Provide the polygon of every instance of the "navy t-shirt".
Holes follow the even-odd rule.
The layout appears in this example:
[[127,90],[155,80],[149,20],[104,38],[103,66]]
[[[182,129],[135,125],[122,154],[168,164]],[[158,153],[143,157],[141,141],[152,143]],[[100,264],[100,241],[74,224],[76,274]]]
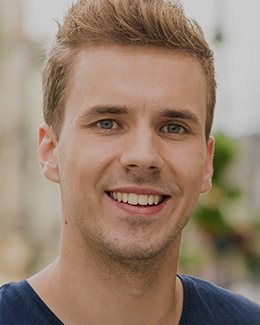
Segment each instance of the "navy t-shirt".
[[[184,296],[182,316],[179,325],[238,325],[260,325],[260,305],[256,304],[240,295],[235,294],[214,285],[208,282],[195,277],[184,275],[180,275],[184,290]],[[0,325],[59,325],[63,324],[46,305],[39,297],[26,280],[16,283],[10,283],[5,285],[0,288]]]

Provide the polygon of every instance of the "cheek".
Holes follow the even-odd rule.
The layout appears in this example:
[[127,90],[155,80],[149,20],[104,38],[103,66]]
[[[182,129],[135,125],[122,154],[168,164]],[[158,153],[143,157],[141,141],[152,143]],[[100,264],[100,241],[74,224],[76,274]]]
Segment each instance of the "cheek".
[[61,177],[63,180],[63,185],[65,181],[68,187],[72,187],[73,190],[85,194],[87,190],[89,191],[95,189],[103,175],[117,156],[118,146],[110,143],[106,143],[102,137],[98,141],[89,136],[87,140],[83,137],[76,140],[71,139],[71,140],[67,142],[60,152]]
[[179,181],[181,187],[186,191],[199,192],[203,177],[205,160],[205,153],[203,149],[199,146],[195,146],[180,144],[179,149],[174,152],[171,156],[171,163],[172,169],[176,177]]
[[204,159],[204,155],[203,151],[199,150],[192,152],[183,152],[182,158],[179,162],[176,172],[176,178],[178,179],[180,190],[180,205],[179,207],[180,215],[191,216],[198,202],[201,190],[202,180],[203,182]]

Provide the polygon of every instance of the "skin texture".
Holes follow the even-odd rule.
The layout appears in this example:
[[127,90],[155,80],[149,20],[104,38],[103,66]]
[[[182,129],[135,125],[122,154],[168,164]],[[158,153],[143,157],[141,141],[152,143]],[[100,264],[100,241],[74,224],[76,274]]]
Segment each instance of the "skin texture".
[[[65,323],[86,324],[177,324],[181,314],[183,292],[180,282],[176,277],[180,244],[182,231],[189,219],[201,193],[207,192],[211,186],[214,139],[205,139],[206,103],[207,88],[204,74],[199,62],[190,55],[159,48],[100,46],[81,49],[75,59],[67,96],[64,123],[58,142],[50,127],[41,127],[39,135],[39,158],[44,175],[52,181],[60,184],[62,211],[62,231],[60,252],[56,261],[44,271],[29,280],[32,286],[50,307]],[[163,194],[167,199],[156,208],[132,206],[116,202],[106,194],[112,191],[151,194]]]

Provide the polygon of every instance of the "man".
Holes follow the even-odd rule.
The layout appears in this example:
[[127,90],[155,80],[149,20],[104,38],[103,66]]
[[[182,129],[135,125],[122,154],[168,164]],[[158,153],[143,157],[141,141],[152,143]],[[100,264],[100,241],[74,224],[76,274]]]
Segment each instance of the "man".
[[60,184],[62,212],[60,252],[56,260],[40,273],[25,281],[4,285],[0,292],[0,324],[210,324],[260,324],[260,308],[257,304],[197,278],[177,274],[178,260],[182,231],[189,219],[201,193],[209,191],[211,184],[214,140],[210,135],[214,109],[216,84],[214,75],[213,56],[198,25],[185,17],[180,6],[165,0],[80,0],[72,6],[58,32],[56,43],[50,53],[43,73],[44,115],[46,123],[39,131],[39,158],[43,173],[49,180]]

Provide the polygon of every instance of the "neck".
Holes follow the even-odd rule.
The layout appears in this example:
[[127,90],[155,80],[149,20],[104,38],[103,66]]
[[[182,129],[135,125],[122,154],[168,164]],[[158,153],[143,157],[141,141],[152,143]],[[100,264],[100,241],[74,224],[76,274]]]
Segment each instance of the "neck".
[[176,277],[180,238],[176,238],[175,242],[168,249],[157,256],[148,260],[129,260],[121,261],[105,256],[98,252],[76,244],[77,250],[62,242],[59,256],[55,262],[41,273],[29,281],[45,302],[64,323],[90,324],[107,324],[107,322],[115,324],[177,324],[180,317],[182,302],[182,289],[180,281]]

